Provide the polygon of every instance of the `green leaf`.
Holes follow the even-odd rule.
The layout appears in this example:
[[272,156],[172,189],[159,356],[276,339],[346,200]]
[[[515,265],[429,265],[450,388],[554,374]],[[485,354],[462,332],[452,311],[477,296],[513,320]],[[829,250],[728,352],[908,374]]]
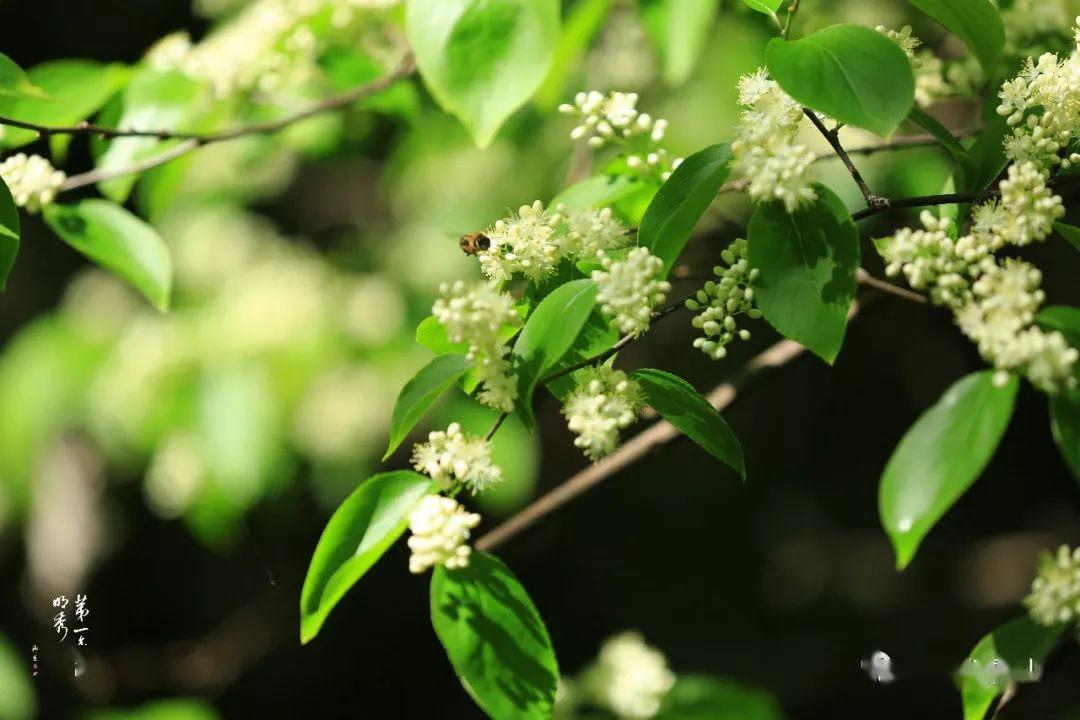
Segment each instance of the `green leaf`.
[[1069,345],[1080,349],[1080,308],[1065,306],[1051,306],[1042,309],[1036,317],[1037,324],[1045,330],[1061,332]]
[[647,403],[669,422],[710,454],[736,471],[745,479],[746,475],[744,459],[741,444],[730,427],[717,410],[685,380],[675,375],[656,369],[641,369],[632,373],[632,378],[638,381],[642,387]]
[[479,147],[486,147],[509,116],[526,102],[543,81],[551,64],[559,32],[559,0],[407,0],[405,10],[407,36],[415,55],[422,78],[439,104],[462,121]]
[[771,695],[729,679],[706,676],[680,675],[675,685],[664,697],[661,708],[652,720],[783,720],[783,715],[777,702]]
[[957,138],[939,121],[917,106],[912,109],[909,117],[911,121],[923,128],[947,150],[961,167],[970,160],[966,149],[962,146]]
[[[558,363],[552,367],[549,374],[557,372],[607,351],[620,339],[619,331],[612,327],[596,308],[589,316],[581,331],[571,347]],[[563,403],[576,386],[575,376],[578,372],[573,372],[546,383],[546,387]]]
[[434,572],[430,588],[431,617],[433,626],[463,687],[484,712],[495,719],[550,720],[559,675],[554,649],[541,617],[524,589],[508,568],[493,555],[477,552],[472,555],[466,568],[450,571],[440,566]]
[[990,0],[910,0],[914,6],[933,18],[955,35],[960,38],[978,60],[987,77],[993,78],[1002,57],[1006,37],[1004,25],[998,10]]
[[[128,78],[129,70],[121,65],[109,65],[87,60],[58,60],[37,65],[28,72],[30,80],[44,91],[49,97],[0,98],[0,115],[26,122],[48,126],[71,126],[89,117],[103,107],[108,100],[119,91]],[[35,141],[39,135],[34,131],[6,126],[1,143],[6,147],[13,148]]]
[[712,33],[719,4],[713,0],[643,0],[640,4],[641,20],[657,48],[661,63],[662,77],[669,86],[682,85],[690,76]]
[[468,371],[470,363],[463,354],[444,354],[436,357],[411,378],[402,389],[396,401],[392,416],[389,445],[382,459],[387,460],[436,400]]
[[938,521],[976,480],[992,457],[1011,417],[1018,385],[1014,375],[1003,388],[994,385],[994,371],[988,370],[969,375],[952,385],[935,405],[922,414],[906,433],[894,451],[883,473],[879,487],[879,511],[882,523],[894,546],[898,568],[902,569],[909,564],[922,540]]
[[541,109],[549,112],[555,109],[564,97],[573,74],[580,67],[582,59],[588,51],[593,39],[603,26],[614,0],[580,0],[568,8],[562,27],[562,31],[555,49],[552,65],[544,81],[536,94],[536,103]]
[[16,648],[4,635],[0,634],[0,697],[3,701],[0,705],[0,720],[31,720],[35,717],[37,708],[36,693],[31,677],[28,664],[29,648],[25,651]]
[[1061,222],[1055,222],[1054,227],[1055,231],[1069,242],[1075,249],[1080,250],[1080,228]]
[[25,72],[12,60],[6,55],[0,53],[0,97],[6,97],[19,98],[23,97],[36,98],[47,98],[48,94],[38,87],[34,85]]
[[6,184],[0,178],[0,291],[6,290],[6,282],[15,261],[18,252],[20,241],[20,223],[17,207]]
[[1004,155],[1003,140],[1009,129],[1006,119],[995,112],[997,96],[992,96],[982,114],[985,126],[967,152],[968,156],[967,161],[963,163],[965,192],[980,193],[989,187],[1005,168],[1009,161]]
[[1064,625],[1046,627],[1038,625],[1025,615],[1008,622],[982,638],[975,646],[961,665],[956,677],[957,685],[961,693],[964,720],[983,720],[995,697],[1003,693],[1010,681],[1033,682],[1040,677],[1037,666],[1041,666],[1050,650],[1065,629]]
[[409,515],[426,494],[431,492],[433,484],[429,478],[410,471],[399,471],[374,475],[363,482],[342,504],[332,516],[321,536],[308,569],[301,595],[301,642],[306,644],[317,635],[328,615],[349,589],[372,567],[407,528]]
[[1074,390],[1058,393],[1049,397],[1052,436],[1061,454],[1073,475],[1080,482],[1080,391]]
[[908,115],[914,105],[914,77],[910,61],[899,47],[883,35],[863,26],[842,24],[827,27],[795,42],[774,37],[766,48],[766,60],[769,73],[789,95],[802,104],[842,122],[872,131],[887,138]]
[[639,191],[643,185],[641,181],[625,175],[600,175],[590,177],[578,182],[563,190],[551,201],[550,206],[565,205],[567,212],[571,213],[593,208],[600,208],[611,205]]
[[537,383],[562,357],[571,348],[595,306],[597,287],[591,280],[583,279],[566,283],[548,294],[538,305],[526,323],[513,349],[512,356],[514,371],[518,377],[518,411],[528,428],[532,428],[532,396]]
[[221,717],[213,708],[201,700],[181,698],[153,701],[132,709],[109,709],[93,711],[87,716],[87,720],[217,720]]
[[792,214],[787,213],[782,203],[777,201],[759,205],[752,218],[748,230],[749,264],[761,272],[754,284],[755,302],[766,318],[780,333],[800,343],[830,363],[834,361],[843,343],[849,311],[857,289],[855,274],[859,264],[860,253],[857,230],[850,214],[832,191],[818,184],[818,199],[811,205]]
[[74,205],[53,204],[45,208],[44,217],[47,223],[63,240],[96,263],[125,279],[144,295],[161,312],[168,310],[172,280],[172,262],[168,247],[154,228],[115,203],[100,199],[89,199]]
[[754,10],[769,16],[774,16],[785,0],[743,0],[744,4]]
[[729,175],[732,156],[730,145],[725,143],[708,147],[686,158],[661,187],[647,209],[640,225],[638,244],[649,249],[651,253],[664,260],[665,274],[671,269],[685,245],[695,225],[712,202]]
[[[145,70],[135,76],[123,94],[123,110],[116,125],[123,128],[181,130],[185,128],[185,121],[197,110],[204,95],[202,86],[180,73]],[[176,141],[166,142],[144,136],[113,139],[97,162],[96,169],[103,172],[116,171],[166,151]],[[103,181],[97,185],[104,195],[117,202],[125,202],[138,176],[131,174]]]

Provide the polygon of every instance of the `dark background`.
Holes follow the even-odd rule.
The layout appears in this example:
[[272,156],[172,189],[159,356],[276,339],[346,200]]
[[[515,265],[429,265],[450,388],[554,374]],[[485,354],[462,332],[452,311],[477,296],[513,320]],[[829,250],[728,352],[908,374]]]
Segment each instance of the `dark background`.
[[[1036,549],[1080,540],[1080,495],[1052,443],[1044,397],[1024,386],[1012,424],[987,472],[926,539],[912,567],[898,574],[876,512],[877,477],[905,428],[953,381],[984,365],[944,312],[886,296],[873,301],[854,322],[835,368],[807,356],[752,383],[725,414],[744,444],[750,474],[746,484],[686,440],[661,448],[498,550],[525,585],[548,623],[564,672],[573,673],[592,658],[603,637],[634,627],[668,655],[674,670],[731,676],[771,690],[791,718],[959,718],[961,705],[950,674],[982,634],[1022,611],[1015,601],[1031,577]],[[298,643],[298,600],[304,572],[326,518],[300,486],[259,506],[249,519],[250,539],[235,556],[217,557],[196,542],[180,523],[163,523],[146,513],[136,485],[114,489],[128,513],[130,542],[96,571],[87,590],[94,603],[93,682],[76,686],[66,679],[68,658],[44,654],[39,698],[42,718],[67,718],[94,704],[129,705],[160,697],[204,696],[227,717],[360,717],[472,718],[481,716],[458,684],[429,626],[426,587],[407,573],[406,550],[400,543],[336,609],[322,634],[307,648]],[[201,29],[183,1],[0,2],[0,47],[23,67],[61,56],[135,61],[152,41],[176,28]],[[0,338],[57,302],[67,279],[83,262],[28,219],[18,264],[0,311]],[[728,362],[719,365],[689,351],[690,328],[672,322],[622,354],[627,367],[662,363],[706,391],[749,356],[775,340],[764,328]],[[1080,648],[1070,641],[1053,654],[1042,684],[1023,688],[1002,718],[1064,717],[1080,704]],[[20,594],[22,540],[12,536],[0,549],[0,624],[21,649],[48,635]],[[583,465],[550,398],[538,409],[545,448],[540,487],[555,486]],[[1044,269],[1050,304],[1080,304],[1076,278],[1080,256],[1058,240],[1027,254]],[[878,648],[892,656],[900,680],[889,686],[874,685],[860,669],[859,660]],[[288,225],[292,209],[286,204],[272,211]],[[716,246],[705,241],[696,251],[715,254]]]

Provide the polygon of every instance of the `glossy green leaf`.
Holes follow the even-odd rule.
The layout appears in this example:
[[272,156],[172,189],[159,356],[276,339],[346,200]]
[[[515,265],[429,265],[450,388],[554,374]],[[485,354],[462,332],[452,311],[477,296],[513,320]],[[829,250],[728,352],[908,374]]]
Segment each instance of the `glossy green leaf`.
[[[88,118],[104,106],[109,99],[118,92],[128,78],[129,70],[122,65],[109,65],[87,60],[57,60],[35,66],[28,73],[30,80],[44,91],[49,97],[0,98],[0,115],[26,122],[48,126],[70,126]],[[12,148],[32,142],[38,138],[37,132],[7,126],[1,142],[5,147]]]
[[452,353],[438,356],[432,360],[413,376],[402,389],[396,401],[392,416],[389,445],[383,457],[384,462],[397,449],[418,422],[443,393],[458,381],[469,369],[470,363],[463,354]]
[[[186,128],[185,122],[197,111],[204,96],[204,87],[180,73],[145,70],[134,77],[123,93],[123,110],[115,125],[126,128],[181,130]],[[166,151],[175,141],[163,142],[151,137],[130,137],[111,140],[107,149],[98,159],[96,167],[101,172],[115,171]],[[117,202],[125,202],[138,176],[129,174],[103,181],[98,186],[103,194]]]
[[886,466],[879,485],[879,511],[882,523],[894,547],[899,569],[909,564],[922,540],[938,521],[976,480],[992,457],[1012,415],[1018,382],[1013,376],[1003,388],[994,384],[994,370],[971,374],[952,385],[935,405],[923,413],[904,435]]
[[[611,326],[597,308],[593,310],[570,349],[551,369],[548,374],[552,374],[588,359],[593,358],[611,348],[620,338],[619,331]],[[546,383],[546,387],[563,403],[576,385],[574,372]]]
[[17,649],[4,635],[0,634],[0,699],[0,720],[34,720],[37,707],[36,694],[30,670],[30,648],[23,650]]
[[843,343],[849,311],[857,289],[855,274],[860,262],[858,233],[853,220],[841,201],[831,190],[819,185],[816,189],[819,198],[812,204],[792,214],[787,213],[783,204],[777,201],[759,205],[752,218],[748,230],[749,264],[761,272],[754,284],[755,302],[766,318],[781,334],[800,343],[830,363],[834,361]]
[[652,720],[783,720],[783,714],[776,700],[767,693],[725,678],[691,675],[680,675],[674,687],[665,695],[660,709]]
[[407,0],[405,5],[406,31],[423,80],[441,106],[460,119],[480,147],[486,147],[509,116],[526,102],[543,81],[550,67],[559,33],[559,0]]
[[6,289],[6,282],[15,261],[18,252],[20,241],[20,223],[17,207],[6,184],[0,178],[0,290]]
[[889,136],[908,115],[914,105],[914,77],[910,61],[895,43],[873,29],[857,25],[843,24],[827,27],[799,40],[789,41],[775,37],[767,46],[766,57],[769,73],[789,95],[802,104],[842,122],[872,131],[884,137]]
[[1080,482],[1080,390],[1060,392],[1049,397],[1052,436],[1060,452],[1074,477]]
[[957,138],[938,120],[917,106],[912,109],[909,118],[925,130],[946,149],[959,165],[969,161],[967,150],[962,146]]
[[1080,349],[1080,308],[1068,306],[1050,306],[1042,309],[1036,317],[1037,324],[1045,330],[1059,332],[1063,334],[1068,344]]
[[63,240],[96,263],[125,279],[143,294],[159,311],[166,311],[169,305],[172,281],[172,263],[169,249],[155,229],[119,205],[102,199],[89,199],[74,205],[53,204],[44,210],[45,221]]
[[550,720],[559,673],[554,650],[541,617],[525,590],[507,567],[492,555],[477,551],[466,568],[450,571],[438,566],[433,575],[430,590],[432,624],[463,687],[483,711],[494,720]]
[[729,176],[732,156],[730,145],[725,143],[706,148],[686,158],[661,187],[647,209],[640,226],[638,244],[649,249],[651,253],[664,260],[665,274],[674,265],[695,226]]
[[746,475],[744,459],[741,444],[730,427],[717,410],[685,380],[675,375],[656,369],[639,369],[632,374],[632,378],[638,381],[643,390],[646,402],[670,423],[710,454],[736,471],[745,479]]
[[719,3],[714,0],[642,0],[639,4],[642,22],[657,48],[661,63],[661,72],[664,82],[672,86],[680,85],[688,79],[712,35]]
[[745,5],[758,12],[771,16],[775,15],[776,13],[783,4],[784,0],[743,0]]
[[514,370],[518,377],[518,411],[527,427],[532,428],[531,401],[536,384],[562,357],[571,348],[595,306],[597,287],[591,280],[584,279],[568,282],[554,290],[539,303],[526,323],[513,348],[512,359]]
[[1009,162],[1004,153],[1003,140],[1009,128],[1005,119],[996,113],[997,97],[993,96],[988,102],[988,107],[983,110],[984,129],[977,136],[974,143],[967,149],[967,160],[963,163],[964,177],[964,190],[968,192],[979,193],[987,189],[998,177]]
[[407,528],[409,514],[432,488],[432,480],[409,470],[379,474],[368,478],[343,502],[330,519],[320,538],[307,572],[301,595],[301,643],[307,643],[317,635],[330,612],[354,584],[372,567]]
[[988,77],[993,77],[1001,61],[1005,40],[1005,29],[999,11],[990,0],[910,0],[914,6],[933,18],[955,35],[960,38],[977,59]]
[[0,53],[0,97],[19,98],[23,97],[38,98],[46,98],[49,96],[43,90],[35,85],[18,65],[6,55]]
[[955,679],[961,694],[964,720],[983,720],[996,697],[1005,691],[1010,681],[1023,683],[1037,681],[1041,674],[1041,666],[1050,650],[1065,629],[1064,625],[1047,627],[1038,625],[1025,615],[1006,623],[981,639],[961,665]]
[[550,206],[565,205],[567,212],[571,213],[593,208],[602,208],[613,204],[639,191],[643,183],[636,179],[623,175],[600,175],[587,178],[561,191],[551,202]]
[[1069,242],[1075,249],[1080,250],[1080,228],[1061,222],[1055,222],[1054,227],[1055,231]]

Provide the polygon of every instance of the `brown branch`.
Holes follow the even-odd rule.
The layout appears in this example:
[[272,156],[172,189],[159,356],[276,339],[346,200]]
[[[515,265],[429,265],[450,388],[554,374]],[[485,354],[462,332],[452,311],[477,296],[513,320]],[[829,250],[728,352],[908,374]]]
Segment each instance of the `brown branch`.
[[856,269],[856,278],[857,282],[906,300],[923,304],[928,302],[927,298],[921,294],[870,275],[867,271],[860,267]]
[[340,94],[332,96],[275,120],[239,126],[210,134],[188,133],[169,130],[126,129],[102,127],[85,123],[70,127],[44,126],[0,117],[0,125],[9,125],[39,132],[44,135],[66,134],[77,135],[95,135],[108,138],[150,137],[160,140],[181,140],[179,144],[159,154],[114,169],[97,169],[67,178],[61,187],[61,192],[94,184],[101,181],[145,171],[164,164],[204,146],[257,134],[271,134],[299,122],[318,115],[343,109],[363,98],[384,90],[399,80],[412,74],[416,68],[414,58],[409,53],[394,70],[365,84]]
[[868,207],[888,207],[889,203],[888,199],[875,195],[870,189],[865,180],[839,141],[837,129],[829,130],[813,110],[804,107],[803,112],[810,120],[832,147],[837,157],[842,161],[861,192]]

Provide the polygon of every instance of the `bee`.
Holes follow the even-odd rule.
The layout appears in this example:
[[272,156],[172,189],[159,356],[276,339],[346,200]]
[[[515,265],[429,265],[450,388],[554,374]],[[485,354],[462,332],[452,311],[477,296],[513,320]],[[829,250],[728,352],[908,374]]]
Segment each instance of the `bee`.
[[482,232],[473,232],[461,236],[459,243],[461,249],[466,255],[475,256],[478,252],[488,250],[491,245],[490,238]]

